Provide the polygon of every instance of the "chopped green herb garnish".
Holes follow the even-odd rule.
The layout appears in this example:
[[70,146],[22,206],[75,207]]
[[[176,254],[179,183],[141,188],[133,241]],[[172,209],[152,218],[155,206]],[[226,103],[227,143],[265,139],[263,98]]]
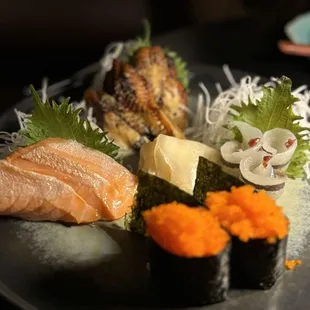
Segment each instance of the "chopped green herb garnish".
[[298,145],[296,149],[286,173],[290,178],[302,178],[304,175],[303,167],[308,160],[307,156],[305,152],[310,149],[310,144],[301,138],[306,135],[300,133],[307,129],[300,126],[298,122],[303,117],[296,116],[293,112],[292,107],[295,102],[300,100],[292,95],[291,90],[292,83],[290,79],[284,76],[279,81],[278,85],[274,88],[269,88],[262,86],[263,91],[263,95],[262,99],[253,103],[249,98],[248,106],[242,101],[241,106],[232,106],[233,109],[238,112],[238,115],[232,115],[232,121],[243,121],[250,125],[259,129],[263,132],[276,128],[288,129],[295,135],[298,141]]
[[175,201],[194,207],[199,205],[198,201],[191,195],[185,192],[174,185],[162,179],[144,172],[139,171],[138,176],[138,186],[137,193],[135,199],[135,203],[132,209],[132,213],[126,215],[125,220],[125,227],[130,230],[140,234],[145,234],[145,226],[144,221],[142,217],[142,212],[150,209],[161,204],[168,203]]
[[240,186],[245,184],[240,180],[228,174],[222,170],[221,166],[203,157],[199,157],[199,160],[197,168],[197,173],[194,190],[194,197],[198,200],[200,204],[204,205],[207,192],[216,191],[229,191],[232,186]]
[[38,142],[47,138],[55,137],[74,140],[86,146],[97,150],[104,153],[109,156],[115,158],[117,155],[119,147],[108,140],[105,132],[101,132],[99,128],[93,129],[89,121],[78,117],[82,109],[74,110],[69,102],[70,98],[66,98],[63,102],[58,105],[54,100],[50,102],[47,100],[44,104],[41,100],[33,86],[31,84],[30,88],[34,102],[35,107],[33,112],[27,121],[27,125],[25,129],[20,132],[25,138],[28,145]]

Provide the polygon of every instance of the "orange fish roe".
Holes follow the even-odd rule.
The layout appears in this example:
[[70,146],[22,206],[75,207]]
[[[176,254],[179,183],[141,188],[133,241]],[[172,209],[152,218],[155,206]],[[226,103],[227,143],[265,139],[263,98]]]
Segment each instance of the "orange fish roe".
[[302,261],[300,260],[286,260],[285,264],[286,268],[286,269],[290,270],[294,269],[297,265],[301,265]]
[[213,256],[219,254],[225,247],[229,240],[229,236],[220,226],[218,222],[207,209],[201,207],[191,208],[183,204],[173,202],[168,204],[164,204],[143,212],[143,217],[146,224],[146,231],[155,242],[165,250],[175,255],[183,257],[196,257]]
[[250,239],[266,239],[270,243],[275,242],[277,238],[281,239],[288,235],[288,226],[289,222],[283,213],[281,208],[277,206],[275,201],[268,196],[264,191],[254,192],[254,187],[249,185],[245,185],[237,188],[232,186],[231,192],[224,191],[207,193],[206,204],[212,213],[220,222],[221,226],[229,231],[233,236],[238,236],[240,240],[246,242]]

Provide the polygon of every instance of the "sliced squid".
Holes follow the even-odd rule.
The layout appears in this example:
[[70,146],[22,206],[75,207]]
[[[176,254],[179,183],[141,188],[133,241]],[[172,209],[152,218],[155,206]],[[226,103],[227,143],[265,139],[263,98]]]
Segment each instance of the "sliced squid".
[[239,130],[242,136],[242,141],[241,143],[235,140],[226,142],[221,148],[221,153],[224,164],[229,167],[234,168],[238,168],[241,160],[246,157],[250,156],[253,152],[257,151],[261,148],[262,144],[262,139],[263,135],[261,131],[256,128],[251,126],[244,122],[237,121],[230,124],[234,127],[235,125]]
[[263,150],[269,153],[273,156],[270,163],[274,168],[282,171],[286,170],[295,151],[297,146],[297,139],[293,133],[287,129],[275,128],[264,133],[263,138]]
[[285,184],[287,178],[282,172],[275,170],[272,166],[271,162],[273,158],[270,154],[263,151],[253,152],[251,156],[246,157],[241,160],[239,168],[242,181],[255,187],[256,190],[265,190],[266,192],[271,198],[276,199],[281,196],[284,190]]

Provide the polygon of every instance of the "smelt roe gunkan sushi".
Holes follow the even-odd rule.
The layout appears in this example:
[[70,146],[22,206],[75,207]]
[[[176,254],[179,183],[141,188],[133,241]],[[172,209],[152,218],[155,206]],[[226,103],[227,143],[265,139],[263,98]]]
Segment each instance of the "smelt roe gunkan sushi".
[[238,188],[233,187],[231,191],[211,192],[207,194],[206,205],[214,217],[218,219],[222,227],[228,231],[232,237],[231,266],[231,286],[250,289],[270,289],[285,270],[286,249],[288,234],[289,222],[282,210],[264,191],[255,192],[253,186],[247,185]]
[[175,202],[167,204],[164,204],[142,213],[146,224],[146,230],[151,239],[150,254],[150,265],[151,283],[157,298],[169,304],[185,306],[194,306],[214,303],[223,301],[226,297],[229,285],[229,267],[230,237],[220,226],[218,222],[206,208],[198,207],[190,207]]

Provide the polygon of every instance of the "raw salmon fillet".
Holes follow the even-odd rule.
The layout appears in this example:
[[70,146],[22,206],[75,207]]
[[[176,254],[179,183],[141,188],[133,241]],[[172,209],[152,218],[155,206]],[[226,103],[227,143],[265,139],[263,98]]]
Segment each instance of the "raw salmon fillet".
[[137,184],[137,178],[129,171],[110,157],[98,151],[86,147],[76,141],[57,138],[50,138],[27,147],[18,149],[6,159],[9,163],[23,170],[32,171],[44,175],[52,176],[72,187],[75,192],[91,206],[96,209],[102,219],[113,220],[123,217],[125,213],[129,212],[132,205]]
[[9,215],[27,220],[40,221],[45,221],[43,220],[83,223],[93,222],[99,219],[100,217],[96,209],[87,204],[85,200],[80,197],[71,187],[54,177],[40,174],[30,171],[26,171],[12,165],[3,159],[0,163],[0,215]]

